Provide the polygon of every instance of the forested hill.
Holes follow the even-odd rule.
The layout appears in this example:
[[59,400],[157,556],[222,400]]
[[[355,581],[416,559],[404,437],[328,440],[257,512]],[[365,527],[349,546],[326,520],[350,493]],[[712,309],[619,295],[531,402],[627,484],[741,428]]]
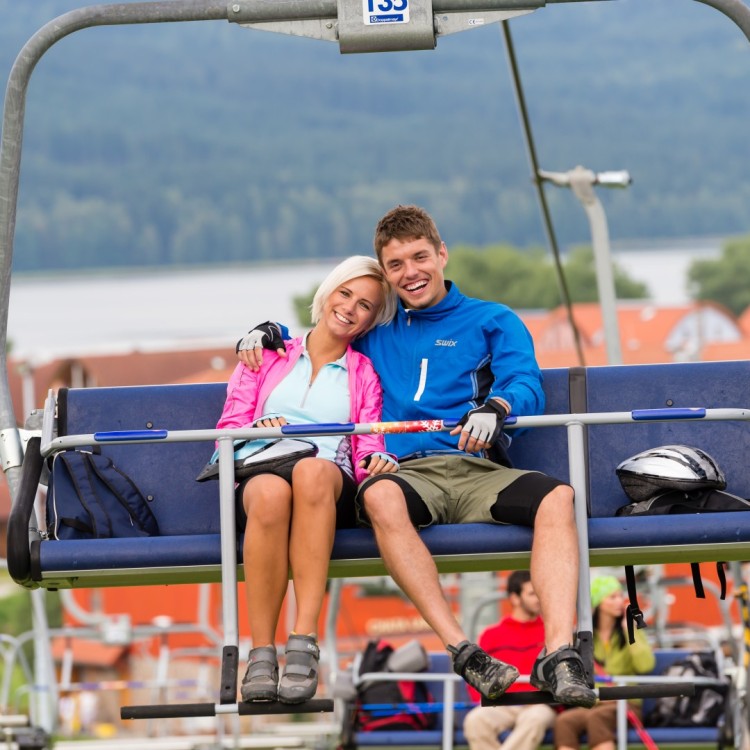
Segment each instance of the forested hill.
[[[436,51],[342,56],[335,44],[246,30],[225,21],[86,29],[58,43],[39,63],[29,88],[15,257],[17,270],[327,256],[370,251],[372,230],[378,215],[397,202],[418,202],[433,212],[449,245],[509,242],[522,247],[544,242],[500,30],[497,25],[439,39]],[[553,3],[511,23],[542,168],[561,172],[580,164],[595,170],[629,169],[635,182],[627,191],[602,191],[613,239],[745,233],[750,229],[750,44],[729,19],[695,0],[611,0],[607,2]],[[13,59],[31,34],[45,22],[80,4],[69,0],[0,0],[0,76],[6,81]],[[588,242],[586,215],[570,191],[548,187],[555,224],[562,242]]]

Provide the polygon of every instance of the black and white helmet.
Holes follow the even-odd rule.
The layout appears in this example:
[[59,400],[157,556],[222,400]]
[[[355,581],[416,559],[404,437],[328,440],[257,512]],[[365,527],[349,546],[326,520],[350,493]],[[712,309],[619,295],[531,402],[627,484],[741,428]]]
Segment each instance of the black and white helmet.
[[686,491],[709,489],[723,490],[726,486],[725,476],[713,458],[703,450],[685,445],[666,445],[641,452],[621,462],[616,469],[617,475],[626,493],[632,500],[637,502],[651,498],[657,493],[672,489]]

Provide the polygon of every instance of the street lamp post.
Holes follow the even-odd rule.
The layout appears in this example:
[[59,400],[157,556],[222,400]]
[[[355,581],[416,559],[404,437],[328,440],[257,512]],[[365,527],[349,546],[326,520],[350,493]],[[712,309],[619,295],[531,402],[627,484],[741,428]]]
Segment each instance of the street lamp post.
[[538,170],[539,179],[550,182],[558,186],[570,187],[583,206],[589,220],[591,231],[599,300],[601,305],[608,364],[622,364],[622,357],[616,303],[616,294],[612,267],[608,229],[605,211],[594,190],[596,184],[606,187],[626,187],[632,182],[628,171],[613,171],[597,173],[578,165],[573,170],[561,173]]

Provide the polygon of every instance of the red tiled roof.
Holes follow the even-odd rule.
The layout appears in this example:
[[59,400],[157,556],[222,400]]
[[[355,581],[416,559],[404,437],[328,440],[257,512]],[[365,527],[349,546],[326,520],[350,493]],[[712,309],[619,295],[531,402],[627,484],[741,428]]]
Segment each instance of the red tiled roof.
[[54,661],[61,662],[67,648],[72,648],[73,663],[80,666],[113,667],[125,652],[125,647],[108,645],[102,643],[98,641],[80,638],[65,638],[59,637],[52,640],[52,654]]
[[738,320],[739,324],[745,336],[750,338],[750,306],[740,314]]
[[34,405],[23,404],[23,371],[26,363],[13,360],[9,362],[9,383],[17,420],[22,424],[30,408],[41,408],[48,391],[75,382],[76,378],[85,377],[85,385],[104,386],[119,386],[187,382],[197,373],[208,373],[218,369],[233,368],[236,361],[235,353],[228,347],[192,351],[186,350],[159,352],[134,351],[126,354],[92,355],[53,361],[32,369]]
[[[734,335],[742,336],[743,332],[734,316],[723,306],[712,302],[662,307],[641,301],[618,303],[617,312],[623,362],[628,364],[670,362],[682,357],[699,356],[715,359],[720,348],[726,346],[733,350],[734,345],[711,342],[700,345],[701,352],[675,352],[675,343],[668,340],[680,326],[698,311],[710,310],[720,319],[725,319],[727,329]],[[558,307],[548,313],[545,323],[535,312],[527,327],[532,331],[538,361],[542,367],[570,366],[579,364],[572,332],[565,307]],[[581,303],[573,305],[573,316],[579,331],[586,365],[607,364],[602,311],[598,303]],[[526,323],[526,313],[521,312],[521,316]],[[717,347],[713,354],[711,347]],[[692,340],[685,342],[695,344]]]

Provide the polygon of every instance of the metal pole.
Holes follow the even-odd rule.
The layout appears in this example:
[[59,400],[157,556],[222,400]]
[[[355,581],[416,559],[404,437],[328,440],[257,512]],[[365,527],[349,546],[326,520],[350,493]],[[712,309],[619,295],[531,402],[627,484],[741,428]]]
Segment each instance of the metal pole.
[[589,220],[591,231],[596,273],[597,286],[603,322],[608,364],[613,365],[622,364],[622,356],[617,312],[616,293],[612,268],[607,220],[603,207],[593,188],[596,178],[595,173],[577,166],[570,174],[570,187],[583,206]]
[[30,596],[32,608],[32,621],[34,636],[34,675],[36,685],[34,695],[38,725],[50,734],[55,731],[57,723],[56,708],[58,699],[56,678],[50,645],[51,641],[46,614],[46,590],[40,588],[30,592]]
[[750,8],[746,3],[741,0],[695,0],[710,6],[721,12],[731,19],[740,29],[750,42]]
[[539,179],[549,181],[558,186],[570,187],[583,206],[589,220],[595,261],[598,295],[602,314],[608,360],[608,364],[615,365],[622,364],[622,359],[616,303],[616,295],[610,253],[609,237],[606,218],[604,210],[593,189],[594,184],[600,184],[607,187],[625,187],[630,184],[630,175],[625,171],[604,172],[597,174],[578,165],[574,170],[563,173],[538,170]]

